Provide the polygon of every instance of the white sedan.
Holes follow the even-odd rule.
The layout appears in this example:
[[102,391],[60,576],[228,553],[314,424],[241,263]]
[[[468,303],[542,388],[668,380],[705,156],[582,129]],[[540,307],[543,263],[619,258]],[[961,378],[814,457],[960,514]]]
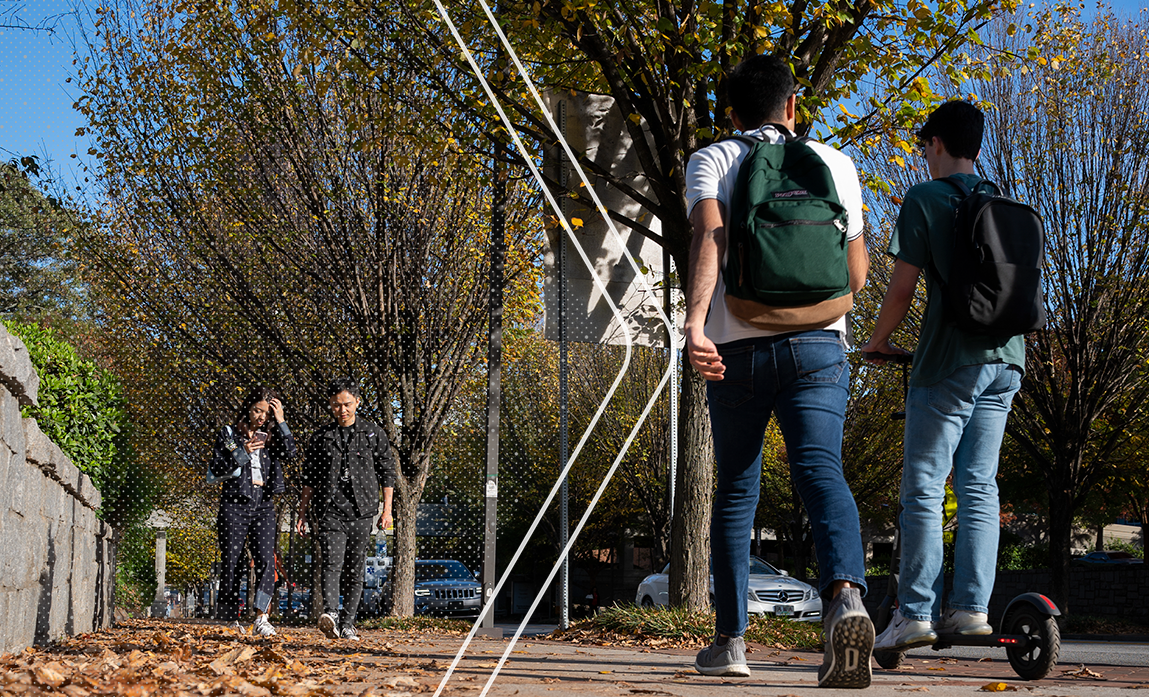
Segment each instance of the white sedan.
[[[787,572],[776,568],[755,556],[750,556],[749,561],[748,611],[750,615],[772,615],[802,621],[820,621],[822,616],[822,602],[816,589],[808,584],[789,577]],[[649,575],[639,584],[635,600],[636,604],[644,606],[665,605],[669,604],[668,585],[669,563],[661,573]],[[713,575],[710,579],[710,592],[713,599]]]

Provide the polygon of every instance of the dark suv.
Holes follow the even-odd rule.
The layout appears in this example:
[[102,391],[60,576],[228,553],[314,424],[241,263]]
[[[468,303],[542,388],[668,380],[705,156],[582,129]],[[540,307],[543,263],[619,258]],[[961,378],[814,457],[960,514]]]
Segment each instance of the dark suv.
[[473,574],[461,563],[455,560],[416,560],[415,565],[415,581],[414,588],[415,614],[450,615],[461,615],[478,616],[482,605],[482,594],[481,585]]

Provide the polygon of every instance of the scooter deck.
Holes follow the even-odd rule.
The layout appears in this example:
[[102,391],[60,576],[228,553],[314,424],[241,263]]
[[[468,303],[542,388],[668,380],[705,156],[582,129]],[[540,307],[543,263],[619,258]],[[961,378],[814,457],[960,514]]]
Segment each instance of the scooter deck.
[[946,634],[939,636],[939,640],[930,646],[935,650],[939,651],[955,646],[965,646],[999,648],[1024,648],[1032,641],[1030,637],[1023,635],[992,634],[988,635],[968,635]]

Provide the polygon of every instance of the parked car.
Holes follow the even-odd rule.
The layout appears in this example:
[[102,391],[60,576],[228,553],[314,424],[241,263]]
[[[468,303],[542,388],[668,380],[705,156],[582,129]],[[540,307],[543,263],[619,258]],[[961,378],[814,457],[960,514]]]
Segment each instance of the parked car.
[[295,590],[290,593],[290,606],[288,602],[288,594],[286,589],[280,589],[279,603],[280,613],[282,617],[289,617],[304,618],[310,615],[311,609],[311,594],[310,590]]
[[[751,616],[771,615],[790,618],[799,621],[820,621],[822,614],[822,601],[816,589],[808,584],[789,577],[785,570],[780,570],[752,555],[749,561],[749,575],[748,611]],[[669,563],[661,572],[647,576],[638,586],[635,603],[643,606],[664,605],[669,603],[668,585]],[[713,575],[710,579],[710,593],[713,600]]]
[[1127,552],[1121,551],[1110,551],[1096,551],[1074,559],[1073,564],[1083,566],[1106,565],[1120,565],[1143,564],[1143,560]]
[[[477,576],[471,572],[461,563],[455,560],[415,560],[414,607],[415,615],[468,616],[477,617],[482,607],[482,595],[481,584],[476,580]],[[384,592],[385,597],[391,597],[391,578],[388,578]]]

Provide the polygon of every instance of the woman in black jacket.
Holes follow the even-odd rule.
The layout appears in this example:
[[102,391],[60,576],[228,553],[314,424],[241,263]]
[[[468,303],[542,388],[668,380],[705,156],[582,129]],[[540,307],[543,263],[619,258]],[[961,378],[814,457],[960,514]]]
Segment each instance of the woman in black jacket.
[[275,568],[276,516],[272,496],[284,492],[283,461],[297,456],[294,439],[284,419],[283,405],[277,393],[269,388],[257,387],[250,392],[240,408],[235,426],[224,426],[217,437],[210,469],[214,476],[224,478],[217,521],[217,531],[221,554],[221,576],[216,618],[232,623],[241,632],[245,631],[239,623],[240,585],[247,566],[241,563],[245,542],[249,546],[254,559],[256,582],[254,609],[257,615],[252,631],[264,637],[276,634],[267,616],[274,594]]

